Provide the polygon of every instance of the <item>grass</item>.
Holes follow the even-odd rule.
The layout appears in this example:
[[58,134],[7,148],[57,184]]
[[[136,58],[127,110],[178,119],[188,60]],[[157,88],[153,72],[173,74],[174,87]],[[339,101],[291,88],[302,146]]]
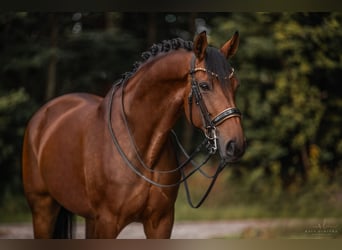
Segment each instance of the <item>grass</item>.
[[176,221],[181,221],[188,220],[192,221],[203,220],[229,220],[255,218],[264,218],[269,217],[265,212],[261,206],[257,205],[250,206],[240,205],[223,206],[216,207],[208,206],[205,204],[201,207],[197,209],[191,208],[186,202],[182,200],[178,200],[176,204],[176,210],[175,217]]
[[32,221],[31,220],[31,216],[29,208],[27,203],[23,195],[16,195],[14,196],[9,194],[5,194],[3,201],[1,201],[0,210],[0,223],[24,222]]
[[[261,218],[324,218],[329,217],[338,218],[342,218],[342,201],[340,193],[341,187],[334,185],[313,182],[302,186],[293,186],[289,191],[283,191],[280,185],[274,180],[267,180],[258,173],[252,173],[241,180],[236,180],[229,171],[224,171],[219,178],[207,200],[203,204],[199,209],[193,209],[188,205],[183,186],[181,187],[176,204],[176,220],[225,220],[238,219]],[[196,176],[190,180],[191,194],[192,192],[194,203],[199,200],[205,189],[208,184],[201,176]]]

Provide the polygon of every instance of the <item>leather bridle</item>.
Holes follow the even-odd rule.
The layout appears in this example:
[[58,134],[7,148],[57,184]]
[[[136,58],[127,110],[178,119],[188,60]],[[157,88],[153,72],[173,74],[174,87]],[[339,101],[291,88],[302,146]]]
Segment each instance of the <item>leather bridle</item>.
[[[206,72],[209,76],[219,78],[218,74],[210,71],[205,68],[195,67],[196,58],[197,57],[193,56],[191,62],[191,67],[190,71],[191,79],[191,89],[190,93],[188,97],[190,121],[194,127],[192,113],[193,106],[192,105],[194,99],[197,106],[199,107],[203,122],[203,126],[205,129],[204,133],[208,141],[207,149],[210,154],[215,154],[218,148],[217,146],[217,142],[216,127],[226,120],[235,117],[241,117],[241,113],[238,108],[234,107],[227,108],[221,112],[212,119],[211,116],[206,106],[201,93],[200,86],[199,82],[195,79],[195,73],[199,71]],[[228,79],[232,78],[234,73],[234,69],[232,67],[232,71],[228,77]],[[227,79],[227,77],[224,78]]]
[[[227,108],[211,119],[210,115],[203,99],[200,89],[199,84],[196,80],[195,75],[196,72],[201,71],[206,72],[217,78],[218,75],[204,68],[195,68],[195,62],[196,58],[195,55],[192,59],[190,72],[191,78],[191,90],[188,98],[189,104],[190,119],[192,124],[192,103],[194,99],[200,110],[206,130],[205,134],[205,138],[190,155],[188,155],[172,129],[171,133],[175,143],[186,158],[186,160],[182,162],[178,159],[179,165],[174,169],[166,171],[159,171],[152,169],[144,163],[138,152],[133,136],[128,125],[127,117],[125,113],[123,100],[125,87],[127,82],[132,75],[127,75],[113,86],[110,98],[108,104],[108,110],[107,125],[113,142],[120,155],[128,167],[139,176],[147,182],[155,186],[162,188],[168,188],[175,187],[183,183],[184,183],[186,193],[189,205],[194,208],[199,208],[209,194],[220,173],[224,168],[227,162],[222,158],[215,172],[212,176],[206,174],[201,169],[217,150],[217,142],[216,127],[224,121],[233,117],[241,117],[241,112],[236,108]],[[115,134],[111,123],[112,119],[112,114],[113,98],[115,93],[121,86],[121,110],[125,125],[132,145],[135,151],[137,159],[146,171],[153,173],[167,174],[179,171],[181,174],[181,179],[175,183],[167,184],[161,184],[148,177],[139,169],[132,162],[128,157],[121,146]],[[193,204],[188,186],[187,179],[198,171],[211,180],[210,184],[199,202],[195,205]],[[208,154],[203,162],[199,165],[192,161],[204,146],[207,146]],[[184,167],[188,165],[190,162],[194,167],[189,173],[185,174]],[[228,78],[233,76],[234,71],[232,71]]]

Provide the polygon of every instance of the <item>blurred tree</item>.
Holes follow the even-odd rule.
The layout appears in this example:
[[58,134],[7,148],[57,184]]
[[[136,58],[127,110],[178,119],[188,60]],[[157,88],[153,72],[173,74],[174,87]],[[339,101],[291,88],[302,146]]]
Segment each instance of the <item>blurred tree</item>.
[[46,90],[45,99],[48,100],[52,99],[55,95],[56,91],[56,76],[57,58],[57,54],[56,52],[58,44],[58,29],[59,27],[57,15],[54,13],[50,13],[49,15],[50,29],[50,50],[51,50],[48,64],[47,85]]
[[5,94],[0,89],[0,165],[0,207],[7,202],[3,197],[4,195],[15,194],[21,194],[21,159],[20,154],[22,146],[22,139],[24,131],[24,127],[23,125],[34,109],[37,108],[23,88],[11,91]]
[[213,41],[217,43],[222,43],[222,35],[237,29],[242,33],[240,50],[233,62],[239,70],[238,75],[242,83],[238,96],[238,102],[244,114],[244,123],[248,141],[248,150],[241,163],[249,168],[264,167],[266,175],[275,166],[280,166],[279,172],[285,188],[297,180],[306,181],[313,161],[318,159],[334,169],[341,168],[341,130],[338,124],[342,124],[338,114],[341,109],[341,97],[336,90],[342,71],[342,56],[341,13],[234,13],[228,18],[219,17],[213,20],[213,24],[216,28],[212,35]]

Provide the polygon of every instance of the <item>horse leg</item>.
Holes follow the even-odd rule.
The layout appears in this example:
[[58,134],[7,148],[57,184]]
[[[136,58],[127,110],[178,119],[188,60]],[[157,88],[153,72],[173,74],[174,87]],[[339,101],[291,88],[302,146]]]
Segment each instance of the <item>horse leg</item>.
[[171,236],[174,220],[174,213],[173,211],[169,213],[162,217],[158,216],[152,216],[143,223],[144,227],[144,231],[147,239],[169,239]]
[[123,227],[124,226],[120,226],[116,219],[113,218],[111,219],[100,217],[102,218],[90,219],[86,218],[86,238],[105,239],[112,239],[117,238],[118,235],[121,231]]
[[95,238],[95,223],[94,219],[92,219],[86,218],[86,226],[85,237],[88,239]]
[[38,238],[45,239],[53,238],[56,220],[61,207],[52,197],[46,194],[42,195],[35,195],[29,194],[28,199],[31,207],[33,222],[34,238]]

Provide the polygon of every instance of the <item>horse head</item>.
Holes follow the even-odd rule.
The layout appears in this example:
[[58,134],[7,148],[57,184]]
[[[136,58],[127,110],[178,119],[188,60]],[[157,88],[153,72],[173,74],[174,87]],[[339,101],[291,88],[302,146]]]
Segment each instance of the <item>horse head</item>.
[[245,151],[246,143],[243,131],[240,112],[237,108],[235,102],[235,94],[239,84],[233,68],[229,65],[228,60],[237,52],[239,41],[239,36],[238,32],[219,49],[208,46],[206,33],[203,32],[195,37],[193,45],[193,55],[190,65],[189,84],[187,93],[184,99],[185,111],[188,120],[196,127],[202,130],[208,139],[209,146],[208,147],[209,152],[214,153],[218,150],[221,157],[225,162],[233,162],[241,158]]

